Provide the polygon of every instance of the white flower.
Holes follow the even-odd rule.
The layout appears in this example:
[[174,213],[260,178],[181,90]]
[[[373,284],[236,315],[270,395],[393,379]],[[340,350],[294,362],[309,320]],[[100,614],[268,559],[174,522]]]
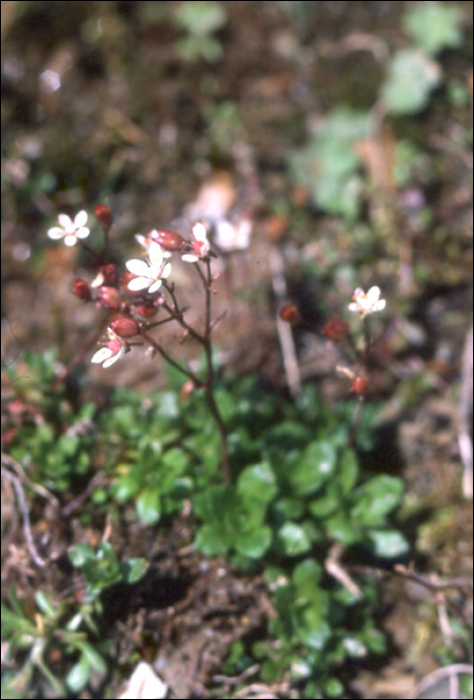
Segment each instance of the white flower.
[[152,241],[148,247],[148,257],[149,263],[136,259],[129,260],[125,263],[127,270],[137,277],[129,282],[128,287],[131,291],[136,291],[147,290],[149,294],[156,291],[160,288],[163,279],[167,278],[171,271],[171,263],[165,263],[165,258],[164,253],[160,245]]
[[105,343],[105,347],[98,350],[91,359],[91,362],[97,364],[102,364],[104,368],[107,368],[123,357],[126,351],[126,342],[121,338],[109,327],[107,330],[109,340]]
[[353,302],[348,307],[351,312],[358,312],[363,315],[365,315],[383,310],[386,305],[386,301],[380,298],[381,291],[378,285],[370,288],[366,294],[361,288],[357,288],[352,296]]
[[183,261],[192,263],[196,262],[201,258],[206,257],[210,251],[210,243],[207,238],[207,232],[203,223],[199,222],[192,227],[192,232],[195,240],[189,244],[192,249],[193,253],[187,253],[182,256]]
[[250,219],[242,218],[235,222],[224,219],[220,220],[216,225],[216,235],[215,242],[219,248],[227,252],[242,250],[248,248],[252,231],[252,224]]
[[83,239],[89,237],[89,228],[86,226],[88,215],[86,211],[82,210],[75,216],[74,221],[66,214],[60,214],[58,217],[58,226],[50,228],[47,232],[48,237],[54,240],[64,239],[64,241],[67,246],[74,246],[78,239]]

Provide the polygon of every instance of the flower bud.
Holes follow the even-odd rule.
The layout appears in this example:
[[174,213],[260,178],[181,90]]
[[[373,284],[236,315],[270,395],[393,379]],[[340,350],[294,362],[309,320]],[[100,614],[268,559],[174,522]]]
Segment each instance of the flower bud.
[[352,380],[350,388],[351,392],[360,395],[365,395],[368,385],[368,381],[367,377],[363,376],[357,376]]
[[329,319],[323,328],[323,333],[331,340],[337,342],[341,341],[346,340],[350,337],[350,329],[348,324],[344,320],[334,317]]
[[139,327],[136,321],[132,317],[123,315],[116,318],[110,325],[112,329],[119,337],[124,338],[129,338],[134,336],[139,333]]
[[182,402],[188,398],[194,391],[197,388],[192,380],[187,380],[182,386],[179,395],[179,401]]
[[144,318],[149,318],[153,316],[157,313],[157,308],[153,302],[151,303],[143,303],[136,307],[135,307],[138,314]]
[[161,245],[165,250],[170,251],[182,250],[183,246],[186,242],[184,238],[180,235],[172,231],[160,230],[152,230],[149,235],[151,239]]
[[115,286],[117,283],[118,276],[117,272],[117,268],[115,264],[109,264],[102,267],[101,269],[104,279],[104,284],[107,286]]
[[120,292],[117,288],[108,286],[102,286],[99,291],[98,297],[98,301],[100,305],[104,308],[109,309],[119,309],[123,302],[122,296]]
[[109,231],[112,225],[113,221],[113,217],[111,209],[107,206],[98,204],[100,205],[95,206],[94,211],[97,218],[101,227],[105,232]]
[[292,303],[286,303],[281,309],[279,315],[282,320],[290,324],[295,324],[301,321],[301,316],[297,308]]
[[74,281],[73,287],[73,291],[79,298],[85,302],[90,301],[92,297],[90,288],[88,283],[83,279],[79,278]]

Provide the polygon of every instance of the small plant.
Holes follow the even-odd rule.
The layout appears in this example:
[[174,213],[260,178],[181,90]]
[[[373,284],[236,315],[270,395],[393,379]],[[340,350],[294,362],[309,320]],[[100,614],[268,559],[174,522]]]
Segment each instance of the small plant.
[[[133,558],[120,566],[112,546],[104,542],[96,550],[84,545],[77,545],[71,549],[70,557],[72,564],[81,570],[88,585],[82,595],[82,601],[77,607],[70,601],[55,602],[41,590],[35,593],[36,612],[31,620],[31,612],[26,612],[27,606],[22,604],[12,589],[8,593],[8,605],[2,603],[2,641],[8,642],[7,664],[19,654],[23,655],[22,673],[2,675],[2,698],[28,698],[34,675],[38,671],[60,697],[66,697],[66,691],[79,692],[88,682],[92,672],[104,676],[107,670],[106,660],[107,646],[105,640],[100,640],[95,620],[102,611],[100,595],[106,588],[119,582],[134,583],[144,574],[145,561]],[[63,674],[65,664],[70,666],[64,685],[59,676]]]
[[365,190],[364,180],[362,176],[363,160],[359,146],[369,137],[380,133],[381,115],[394,117],[417,114],[427,107],[433,90],[441,84],[443,73],[437,56],[442,49],[460,46],[462,39],[460,28],[461,14],[459,8],[447,3],[433,1],[418,4],[404,16],[405,30],[412,40],[412,44],[394,51],[385,64],[385,78],[380,87],[380,98],[370,112],[340,107],[328,114],[317,134],[302,148],[295,150],[289,157],[290,171],[294,181],[307,189],[314,205],[330,214],[339,215],[352,224],[359,215]]
[[227,18],[223,3],[212,0],[193,0],[192,2],[186,1],[181,4],[174,14],[174,20],[177,26],[186,32],[186,36],[179,40],[176,45],[177,52],[183,59],[191,61],[202,59],[210,63],[215,63],[222,57],[223,53],[222,43],[213,35],[225,25]]
[[[124,271],[107,261],[110,228],[113,222],[112,213],[108,207],[99,204],[94,210],[105,237],[99,251],[95,252],[84,243],[89,234],[86,212],[80,212],[73,221],[64,213],[58,217],[58,225],[48,230],[48,236],[54,240],[63,239],[66,245],[73,246],[79,241],[92,257],[94,266],[99,268],[99,273],[91,284],[82,278],[74,282],[74,292],[85,304],[94,302],[109,315],[110,321],[102,348],[93,355],[91,363],[100,364],[106,369],[120,360],[137,345],[144,344],[152,355],[159,355],[170,365],[183,375],[187,381],[182,390],[187,394],[199,389],[203,391],[209,410],[221,437],[221,463],[225,480],[230,482],[231,477],[226,430],[214,393],[215,368],[213,363],[212,340],[213,323],[212,314],[212,282],[211,259],[215,256],[208,239],[205,226],[198,222],[192,228],[193,240],[186,240],[176,232],[153,229],[147,236],[137,235],[136,240],[147,253],[147,261],[136,258],[126,261]],[[202,287],[204,298],[204,328],[196,329],[187,322],[184,309],[179,302],[174,284],[168,281],[172,268],[169,258],[174,254],[180,254],[183,261],[193,265],[197,273],[198,284]],[[202,374],[179,362],[151,332],[169,322],[175,322],[182,327],[182,341],[191,336],[203,349],[205,367]],[[163,317],[156,321],[150,320],[158,314]]]

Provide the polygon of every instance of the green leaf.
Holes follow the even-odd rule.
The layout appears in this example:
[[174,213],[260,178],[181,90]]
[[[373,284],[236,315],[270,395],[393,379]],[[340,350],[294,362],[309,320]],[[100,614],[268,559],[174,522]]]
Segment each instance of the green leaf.
[[296,523],[287,522],[278,530],[278,541],[285,555],[296,556],[307,552],[311,547],[311,542],[304,528]]
[[383,531],[372,531],[369,533],[369,537],[373,545],[374,552],[377,556],[389,558],[395,558],[407,553],[410,549],[410,545],[405,538],[400,532],[393,530],[385,530]]
[[252,532],[241,534],[238,537],[235,543],[235,548],[239,553],[252,559],[257,559],[262,557],[268,549],[272,540],[272,530],[267,526],[261,526],[260,528]]
[[358,524],[375,526],[383,523],[385,516],[395,508],[400,502],[404,488],[403,483],[400,479],[386,475],[376,476],[355,491],[356,504],[352,510],[352,516]]
[[427,106],[430,93],[441,82],[441,71],[439,65],[421,50],[411,49],[406,49],[396,52],[389,66],[388,75],[381,91],[382,98],[391,114],[400,115],[415,114]]
[[313,602],[320,598],[319,584],[322,574],[322,566],[314,559],[308,558],[296,566],[293,572],[292,581],[297,590],[297,595],[294,602],[303,603]]
[[137,513],[141,521],[148,525],[152,525],[158,522],[161,516],[161,499],[159,490],[155,487],[149,487],[142,490],[136,502]]
[[43,614],[50,617],[54,615],[56,611],[51,601],[47,595],[41,590],[35,591],[35,600],[38,607]]
[[275,476],[268,462],[263,462],[247,467],[239,476],[237,486],[237,490],[244,500],[252,500],[261,502],[262,504],[266,504],[270,502],[278,491]]
[[354,523],[345,512],[340,511],[329,517],[325,523],[326,528],[330,537],[346,545],[350,545],[360,541],[361,535],[361,529],[354,524]]
[[82,654],[79,660],[72,668],[67,675],[66,680],[66,684],[70,691],[76,693],[81,691],[87,683],[90,677],[91,669],[89,662],[86,656]]
[[176,474],[181,474],[185,470],[188,465],[189,461],[188,455],[181,448],[171,448],[163,455],[161,467],[167,470],[172,470]]
[[123,502],[135,496],[139,492],[141,485],[140,480],[134,472],[135,471],[127,466],[128,473],[118,478],[112,485],[112,492],[115,499],[120,502]]
[[318,490],[329,478],[334,471],[336,464],[336,451],[332,444],[328,442],[312,442],[304,451],[295,463],[294,468],[288,476],[288,478],[296,494],[302,496],[310,494]]
[[222,3],[211,0],[195,0],[191,1],[187,0],[180,5],[175,12],[175,22],[194,36],[207,38],[208,35],[220,29],[226,23],[227,15]]
[[297,627],[297,633],[304,644],[313,649],[319,650],[323,648],[328,640],[331,636],[331,630],[324,616],[319,609],[317,605],[313,605],[305,610],[299,615],[299,621]]
[[198,531],[194,542],[195,548],[207,556],[214,556],[223,555],[227,553],[232,543],[230,540],[229,535],[215,524],[204,524]]
[[445,48],[455,48],[460,46],[462,42],[461,22],[462,18],[462,10],[453,3],[435,2],[426,1],[418,4],[407,13],[404,18],[405,29],[414,39],[417,43],[429,53],[434,54]]
[[148,564],[146,559],[142,558],[132,558],[122,564],[123,578],[126,583],[131,584],[136,583],[144,574],[148,568]]
[[86,562],[95,561],[96,555],[95,551],[88,545],[82,544],[78,544],[72,546],[69,552],[69,558],[74,567],[81,568]]
[[303,499],[293,498],[281,498],[272,505],[271,509],[277,523],[281,524],[287,520],[295,520],[302,517],[305,509],[305,505]]
[[344,692],[344,686],[341,681],[334,676],[324,684],[324,691],[327,698],[339,698]]
[[81,642],[76,645],[81,649],[83,657],[86,659],[90,669],[96,673],[105,674],[107,670],[107,666],[102,656],[87,642]]
[[362,187],[362,182],[358,174],[360,159],[355,149],[355,143],[369,133],[370,123],[367,113],[349,109],[341,108],[328,115],[319,135],[304,148],[293,153],[290,158],[290,170],[295,181],[308,189],[315,205],[333,214],[341,214],[351,221],[357,214],[360,206]]
[[353,450],[346,450],[342,456],[339,465],[338,483],[341,485],[343,494],[349,493],[355,487],[359,473],[359,469],[357,456]]
[[339,508],[341,499],[336,493],[328,493],[320,498],[314,499],[311,501],[308,507],[311,514],[319,519],[325,519]]

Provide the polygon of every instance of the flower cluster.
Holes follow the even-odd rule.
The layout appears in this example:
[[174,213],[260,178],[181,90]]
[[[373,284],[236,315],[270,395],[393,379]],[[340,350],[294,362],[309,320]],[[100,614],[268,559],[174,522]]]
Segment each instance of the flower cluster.
[[[76,279],[73,286],[74,293],[85,303],[94,301],[111,316],[104,346],[94,354],[91,361],[106,368],[114,364],[130,350],[128,338],[145,333],[149,328],[172,319],[181,317],[175,299],[168,305],[161,290],[162,286],[170,276],[172,267],[169,259],[173,253],[179,253],[185,262],[209,261],[209,257],[213,255],[204,224],[197,222],[192,227],[193,240],[187,240],[177,232],[153,229],[145,236],[138,234],[134,237],[145,250],[147,255],[146,261],[134,258],[125,262],[126,271],[121,275],[116,264],[99,264],[96,278],[90,283],[81,278]],[[69,248],[88,236],[91,230],[86,226],[88,218],[86,211],[80,211],[73,220],[65,213],[58,215],[58,224],[47,231],[48,237],[54,240],[62,240]],[[106,239],[102,252],[96,255],[100,262],[106,255],[108,233],[114,220],[110,208],[104,205],[97,205],[94,210],[99,224],[104,232]],[[169,313],[169,318],[152,324],[149,320],[163,305]],[[98,292],[93,296],[95,288]]]

